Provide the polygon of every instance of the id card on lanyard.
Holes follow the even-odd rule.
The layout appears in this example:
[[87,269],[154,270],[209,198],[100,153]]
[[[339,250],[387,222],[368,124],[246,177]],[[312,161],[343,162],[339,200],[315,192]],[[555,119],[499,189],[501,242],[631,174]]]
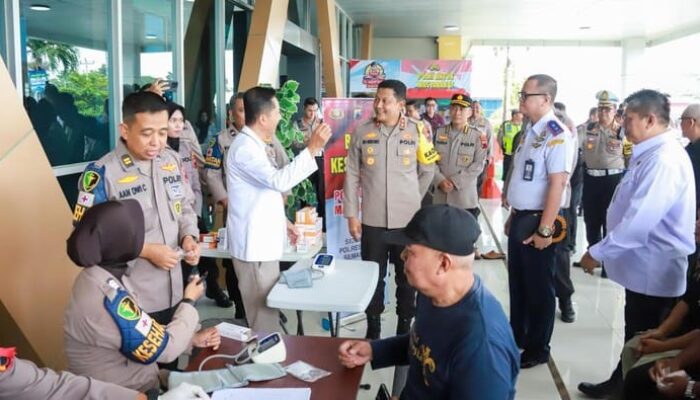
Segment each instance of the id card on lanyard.
[[523,178],[524,181],[532,181],[534,176],[535,163],[532,159],[528,159],[525,163],[524,165]]

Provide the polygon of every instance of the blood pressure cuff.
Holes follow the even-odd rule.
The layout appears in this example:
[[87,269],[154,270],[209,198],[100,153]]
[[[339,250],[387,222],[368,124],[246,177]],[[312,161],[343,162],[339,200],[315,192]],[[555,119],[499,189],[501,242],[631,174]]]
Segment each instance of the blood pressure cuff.
[[[519,215],[520,220],[515,231],[511,232],[511,236],[516,240],[520,242],[524,241],[538,230],[542,214],[541,212],[518,211],[525,215]],[[552,237],[552,243],[558,243],[565,239],[567,231],[567,225],[566,221],[562,216],[558,215],[554,222],[554,231]]]
[[248,364],[237,366],[227,365],[228,368],[195,372],[170,372],[168,379],[168,387],[171,389],[176,387],[185,382],[202,387],[204,391],[208,393],[227,388],[234,388],[246,386],[251,382],[265,381],[280,378],[286,375],[285,370],[277,363],[272,363],[268,364]]
[[105,296],[103,304],[119,328],[122,337],[120,352],[133,361],[144,364],[150,364],[156,361],[167,345],[169,336],[164,326],[160,324],[144,312],[140,308],[124,289],[118,288],[110,301],[110,296]]

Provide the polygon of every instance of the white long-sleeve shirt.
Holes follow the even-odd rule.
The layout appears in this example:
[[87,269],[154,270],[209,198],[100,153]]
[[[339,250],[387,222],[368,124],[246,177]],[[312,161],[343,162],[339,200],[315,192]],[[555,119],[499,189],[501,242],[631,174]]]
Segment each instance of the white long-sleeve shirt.
[[280,169],[274,168],[266,152],[266,145],[247,125],[234,141],[229,150],[226,162],[227,188],[229,203],[227,222],[227,230],[229,250],[234,258],[250,262],[275,261],[281,258],[286,238],[286,219],[282,197],[282,193],[290,190],[317,169],[317,164],[308,149],[303,150],[291,163]]
[[589,252],[594,259],[604,262],[608,277],[628,289],[641,294],[664,297],[675,297],[683,294],[686,286],[687,255],[695,250],[694,234],[695,216],[695,188],[693,170],[688,156],[671,132],[667,131],[634,146],[628,170],[618,186],[607,212],[608,234],[603,240],[590,248]]

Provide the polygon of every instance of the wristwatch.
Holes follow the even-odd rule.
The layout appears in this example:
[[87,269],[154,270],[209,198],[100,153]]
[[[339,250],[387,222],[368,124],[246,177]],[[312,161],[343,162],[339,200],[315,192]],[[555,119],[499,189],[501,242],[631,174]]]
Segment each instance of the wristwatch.
[[691,380],[689,380],[684,393],[684,398],[689,399],[697,399],[697,398],[694,393],[694,391],[695,381]]
[[541,225],[536,232],[540,237],[545,238],[549,238],[553,236],[553,230],[550,226]]

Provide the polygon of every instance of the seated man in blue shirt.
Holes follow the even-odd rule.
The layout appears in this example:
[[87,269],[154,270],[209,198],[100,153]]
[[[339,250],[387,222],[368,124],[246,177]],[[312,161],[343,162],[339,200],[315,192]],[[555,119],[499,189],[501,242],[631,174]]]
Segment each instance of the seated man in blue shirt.
[[473,275],[474,245],[480,233],[479,225],[476,219],[466,211],[443,204],[424,207],[417,212],[405,228],[387,233],[385,237],[388,243],[406,246],[402,256],[408,281],[418,291],[415,323],[408,334],[375,341],[351,340],[342,343],[339,349],[339,361],[348,368],[361,366],[371,361],[373,369],[397,365],[409,365],[408,378],[400,399],[513,399],[520,358],[508,321],[499,303],[482,283],[480,277]]

